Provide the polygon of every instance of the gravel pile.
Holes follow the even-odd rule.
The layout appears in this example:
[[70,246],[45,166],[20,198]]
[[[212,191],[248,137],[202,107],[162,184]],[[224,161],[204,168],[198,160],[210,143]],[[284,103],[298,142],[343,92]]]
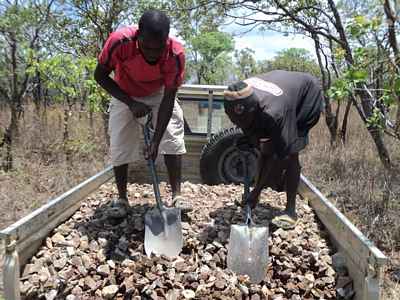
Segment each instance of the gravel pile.
[[[80,209],[66,222],[55,229],[24,269],[20,284],[24,299],[173,299],[332,299],[336,298],[335,285],[335,272],[332,267],[331,251],[328,244],[327,235],[317,222],[313,212],[306,202],[298,198],[298,209],[299,221],[295,229],[287,231],[270,226],[269,248],[270,260],[264,281],[256,285],[249,282],[247,276],[237,276],[227,269],[226,262],[230,225],[242,223],[245,218],[237,204],[244,187],[232,185],[207,186],[184,182],[182,194],[193,202],[194,210],[182,217],[184,244],[182,253],[177,258],[155,257],[147,258],[143,248],[145,211],[155,203],[151,185],[133,184],[129,186],[130,203],[132,207],[127,218],[123,220],[112,219],[107,214],[107,202],[117,194],[113,184],[106,184],[84,201]],[[253,212],[253,218],[256,224],[268,226],[270,220],[284,208],[286,194],[265,190],[262,195],[260,204]],[[162,183],[160,189],[164,201],[171,202],[167,185]]]

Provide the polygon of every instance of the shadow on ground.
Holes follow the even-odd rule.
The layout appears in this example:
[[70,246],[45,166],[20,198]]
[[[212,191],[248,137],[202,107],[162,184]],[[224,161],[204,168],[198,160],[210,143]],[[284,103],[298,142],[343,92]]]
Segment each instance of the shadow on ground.
[[[126,217],[122,218],[114,218],[109,215],[109,207],[107,202],[95,209],[93,215],[88,219],[75,223],[75,229],[79,231],[82,236],[87,236],[89,246],[92,250],[97,251],[104,248],[103,253],[107,260],[123,261],[125,259],[133,259],[137,256],[144,253],[143,245],[144,241],[144,216],[147,210],[153,206],[146,204],[135,204],[131,206]],[[135,248],[135,251],[130,250]]]
[[[246,219],[245,214],[245,210],[238,205],[228,205],[230,206],[220,207],[210,212],[209,214],[212,219],[212,224],[204,229],[203,234],[207,238],[206,243],[211,243],[215,240],[223,244],[227,244],[229,241],[229,237],[231,225],[239,225],[244,224]],[[282,209],[271,206],[267,203],[259,203],[256,208],[252,212],[252,219],[256,226],[265,227],[269,227],[270,234],[277,229],[271,222],[274,217],[282,213]]]

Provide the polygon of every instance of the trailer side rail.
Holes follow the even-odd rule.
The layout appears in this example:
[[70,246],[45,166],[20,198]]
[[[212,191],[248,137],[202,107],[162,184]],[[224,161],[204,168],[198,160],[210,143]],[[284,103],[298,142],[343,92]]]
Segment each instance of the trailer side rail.
[[20,274],[20,266],[24,266],[28,259],[36,253],[42,242],[54,228],[69,218],[81,206],[81,200],[94,191],[100,186],[112,178],[113,174],[111,166],[91,177],[60,196],[50,201],[49,202],[0,232],[0,238],[5,242],[5,255],[3,272],[4,294],[6,300],[20,300],[19,280]]
[[298,192],[302,196],[307,199],[317,215],[328,231],[331,239],[340,253],[344,255],[351,278],[352,277],[357,300],[378,300],[380,296],[380,290],[381,272],[387,261],[387,257],[366,237],[351,222],[305,177],[301,174],[301,178]]

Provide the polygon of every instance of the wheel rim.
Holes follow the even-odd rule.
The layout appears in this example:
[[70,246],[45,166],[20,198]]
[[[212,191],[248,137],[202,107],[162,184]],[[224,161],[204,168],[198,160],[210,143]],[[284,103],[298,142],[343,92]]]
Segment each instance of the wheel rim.
[[[240,183],[244,182],[244,172],[241,161],[239,152],[233,147],[228,147],[222,154],[219,163],[218,167],[218,171],[224,183]],[[251,151],[248,157],[249,161],[249,165],[248,167],[250,178],[254,178],[256,170],[257,154],[254,148],[254,151]]]

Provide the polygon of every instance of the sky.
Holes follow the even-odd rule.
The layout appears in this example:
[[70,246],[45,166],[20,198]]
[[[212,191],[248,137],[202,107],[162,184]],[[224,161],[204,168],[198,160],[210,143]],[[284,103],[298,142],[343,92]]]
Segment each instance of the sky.
[[[315,52],[314,43],[312,39],[303,35],[289,35],[285,36],[284,34],[270,30],[264,30],[262,31],[256,28],[248,32],[249,28],[250,27],[241,25],[240,18],[233,22],[228,20],[226,24],[221,27],[221,31],[229,33],[234,36],[235,44],[235,49],[240,50],[247,47],[255,51],[255,56],[256,60],[272,59],[279,51],[289,48],[303,48],[309,51],[312,57],[316,59]],[[256,13],[251,15],[252,18],[259,20],[264,20],[266,21],[275,17],[266,15],[261,12]],[[247,14],[246,11],[242,11],[243,16]]]
[[[285,36],[284,34],[268,30],[262,32],[257,30],[249,32],[243,33],[240,28],[235,28],[231,27],[226,28],[222,28],[222,31],[230,33],[234,35],[235,49],[240,50],[247,47],[255,51],[255,59],[260,60],[271,59],[281,50],[289,48],[303,48],[309,51],[312,57],[316,58],[314,51],[314,43],[311,38],[301,35],[293,35]],[[172,35],[176,36],[176,32],[172,27],[171,31]],[[179,37],[177,39],[184,43]]]
[[[244,32],[248,28],[235,24],[231,24],[221,28],[221,31],[229,33],[234,36],[235,45],[235,49],[240,50],[247,47],[255,51],[255,59],[260,60],[271,59],[281,50],[289,48],[303,48],[309,51],[312,57],[316,58],[314,50],[314,43],[312,39],[303,35],[291,35],[285,36],[284,34],[274,31],[268,30],[262,31],[255,29],[249,32]],[[172,35],[176,36],[176,32],[173,27],[171,30]],[[185,42],[178,37],[184,44]]]
[[247,47],[255,51],[255,56],[256,60],[270,59],[273,57],[281,50],[289,48],[302,48],[307,49],[314,57],[314,44],[312,39],[301,35],[294,35],[284,36],[283,34],[272,31],[258,32],[260,31],[253,31],[245,34],[241,36],[234,36],[235,44],[235,49],[240,50]]

